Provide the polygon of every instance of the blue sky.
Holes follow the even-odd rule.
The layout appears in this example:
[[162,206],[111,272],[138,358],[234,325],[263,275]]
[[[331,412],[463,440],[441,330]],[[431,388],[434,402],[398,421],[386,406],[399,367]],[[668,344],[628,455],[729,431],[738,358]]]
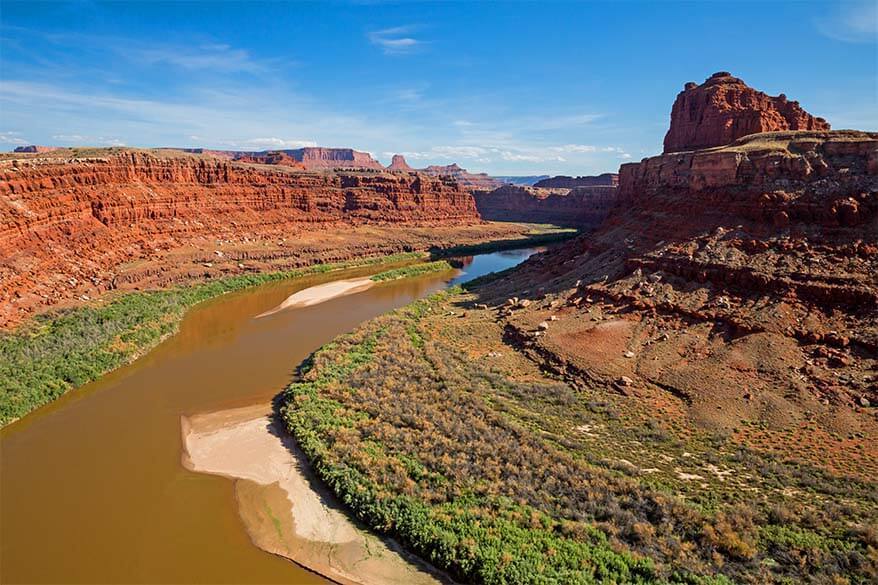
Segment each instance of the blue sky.
[[620,163],[660,152],[672,102],[687,80],[700,82],[717,70],[726,70],[773,96],[782,92],[839,128],[878,130],[878,61],[875,2],[716,2],[396,3],[192,2],[178,3],[1,1],[0,21],[0,150],[29,143],[62,145],[197,146],[230,149],[292,148],[304,145],[343,146],[369,151],[386,164],[393,152],[403,152],[413,166],[457,162],[470,169],[500,174],[586,174],[616,170]]

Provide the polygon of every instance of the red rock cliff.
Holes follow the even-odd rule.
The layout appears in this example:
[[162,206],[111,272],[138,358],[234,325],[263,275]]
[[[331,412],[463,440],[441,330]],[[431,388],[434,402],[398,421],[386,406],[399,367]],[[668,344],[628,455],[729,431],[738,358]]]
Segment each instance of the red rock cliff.
[[741,80],[726,72],[717,72],[700,85],[691,82],[686,84],[684,90],[679,93],[672,108],[670,127],[664,139],[664,152],[674,152],[726,145],[741,137],[755,133],[792,130],[829,130],[830,126],[824,119],[812,116],[802,109],[796,101],[789,101],[784,94],[773,97],[749,87]]
[[[527,261],[510,275],[486,286],[485,301],[500,304],[511,296],[528,296],[533,305],[509,316],[506,333],[514,333],[537,354],[588,381],[597,380],[634,407],[671,401],[700,428],[724,429],[741,442],[825,465],[830,433],[862,432],[871,439],[838,448],[829,461],[833,469],[875,477],[878,429],[872,405],[878,404],[878,386],[874,377],[878,347],[878,133],[848,131],[798,132],[752,134],[720,148],[660,155],[621,167],[618,203],[598,229]],[[537,338],[532,331],[551,314],[560,318]],[[770,442],[758,429],[777,431]]]
[[90,158],[69,158],[57,153],[42,155],[8,155],[0,160],[0,308],[0,322],[4,321],[12,300],[48,283],[116,278],[118,266],[154,257],[157,252],[203,246],[211,251],[222,241],[246,242],[267,241],[283,245],[282,239],[332,226],[350,226],[362,224],[457,225],[481,222],[471,195],[449,179],[416,174],[366,172],[310,173],[282,167],[270,168],[209,157],[119,150]]

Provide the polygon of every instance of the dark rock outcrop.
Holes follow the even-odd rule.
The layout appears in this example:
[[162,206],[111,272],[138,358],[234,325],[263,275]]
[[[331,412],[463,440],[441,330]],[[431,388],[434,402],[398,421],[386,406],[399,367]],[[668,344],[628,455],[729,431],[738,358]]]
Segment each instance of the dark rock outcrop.
[[532,187],[506,185],[490,192],[474,192],[477,208],[484,219],[498,221],[517,221],[539,223],[552,223],[558,225],[586,228],[594,228],[601,223],[615,203],[617,188],[609,185],[579,187],[570,190],[562,189],[543,189]]
[[533,187],[544,188],[563,188],[572,189],[577,187],[598,186],[618,186],[618,173],[605,173],[597,176],[583,176],[573,177],[561,175],[541,180],[535,183]]

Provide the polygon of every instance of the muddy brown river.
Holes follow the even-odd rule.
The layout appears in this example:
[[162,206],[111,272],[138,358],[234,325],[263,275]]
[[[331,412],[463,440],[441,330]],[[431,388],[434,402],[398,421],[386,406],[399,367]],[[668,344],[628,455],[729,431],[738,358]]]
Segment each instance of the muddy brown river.
[[233,483],[226,478],[189,472],[181,465],[180,417],[267,401],[286,386],[299,363],[318,347],[363,322],[456,282],[513,266],[534,252],[530,249],[485,254],[468,259],[462,273],[458,271],[380,284],[365,291],[307,307],[286,310],[258,320],[253,317],[273,308],[297,290],[339,279],[356,277],[385,269],[359,269],[267,285],[231,294],[195,307],[184,319],[177,334],[137,361],[69,394],[0,430],[0,583],[326,583],[324,579],[286,560],[261,551],[252,544],[238,514]]

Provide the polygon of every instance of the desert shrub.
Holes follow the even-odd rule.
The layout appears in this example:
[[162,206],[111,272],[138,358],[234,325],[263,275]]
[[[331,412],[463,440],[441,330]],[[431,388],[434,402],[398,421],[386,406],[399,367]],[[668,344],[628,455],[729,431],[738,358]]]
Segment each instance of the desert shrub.
[[[485,583],[584,583],[599,582],[732,583],[824,583],[833,574],[859,585],[874,579],[877,556],[874,545],[873,512],[859,506],[874,499],[874,485],[845,479],[744,450],[728,452],[728,440],[718,436],[706,461],[719,465],[733,460],[756,472],[765,471],[767,484],[807,486],[825,496],[819,508],[795,500],[779,503],[708,487],[684,499],[677,491],[624,462],[621,452],[609,455],[580,450],[581,442],[563,432],[575,426],[571,412],[621,428],[625,421],[610,401],[585,396],[566,383],[551,378],[516,380],[465,354],[434,324],[459,289],[438,294],[371,322],[325,346],[303,365],[301,379],[286,390],[283,416],[317,472],[358,517],[376,529],[393,534],[409,548],[462,580]],[[670,448],[680,445],[663,427],[648,423],[631,427],[631,438]],[[836,505],[832,497],[847,482],[858,505]]]

